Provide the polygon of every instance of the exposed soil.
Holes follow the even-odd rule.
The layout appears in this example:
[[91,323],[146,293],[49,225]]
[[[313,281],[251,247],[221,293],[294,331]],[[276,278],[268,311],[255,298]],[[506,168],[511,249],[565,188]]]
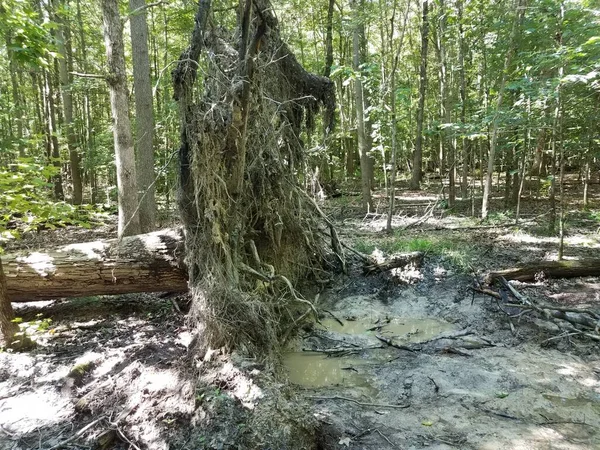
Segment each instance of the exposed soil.
[[[17,313],[39,345],[31,353],[0,353],[0,449],[116,448],[183,449],[211,448],[305,449],[589,449],[600,448],[600,360],[598,344],[579,336],[562,336],[554,324],[528,313],[512,319],[512,330],[506,314],[519,315],[494,299],[468,290],[476,275],[537,259],[556,257],[558,238],[542,232],[545,211],[532,200],[519,227],[508,226],[508,219],[484,228],[469,216],[469,201],[453,216],[438,208],[428,220],[390,237],[380,231],[385,226],[385,215],[359,215],[351,202],[329,204],[330,213],[338,220],[344,241],[363,252],[374,250],[380,256],[399,241],[429,248],[424,266],[391,276],[390,272],[364,277],[358,259],[351,264],[349,275],[335,277],[319,296],[323,323],[304,328],[295,344],[276,370],[236,354],[227,356],[219,351],[194,356],[187,351],[194,336],[185,324],[186,297],[152,295],[88,298],[19,305]],[[563,305],[600,309],[600,278],[515,283],[516,289],[529,297]],[[577,212],[570,213],[566,257],[597,256],[600,245],[596,222]],[[418,219],[437,195],[412,194],[401,199],[394,227],[400,230]],[[26,246],[45,246],[54,240],[50,232]]]

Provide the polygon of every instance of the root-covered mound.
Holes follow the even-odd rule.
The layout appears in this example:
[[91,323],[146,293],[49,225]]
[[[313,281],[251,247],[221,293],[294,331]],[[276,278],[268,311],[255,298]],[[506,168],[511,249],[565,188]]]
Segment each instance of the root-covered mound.
[[304,129],[313,127],[315,115],[321,106],[326,106],[326,129],[334,107],[334,90],[330,79],[309,74],[300,65],[280,36],[277,21],[267,0],[248,0],[237,14],[237,28],[232,33],[212,26],[210,0],[202,0],[199,5],[190,46],[182,55],[173,75],[176,98],[179,102],[182,121],[182,142],[180,150],[181,182],[180,208],[186,231],[187,262],[194,301],[193,313],[201,332],[199,342],[206,347],[244,347],[251,352],[272,351],[303,318],[309,317],[315,309],[293,287],[298,280],[322,264],[324,258],[323,233],[316,219],[318,208],[298,185],[298,175],[303,169],[303,144],[300,136]]

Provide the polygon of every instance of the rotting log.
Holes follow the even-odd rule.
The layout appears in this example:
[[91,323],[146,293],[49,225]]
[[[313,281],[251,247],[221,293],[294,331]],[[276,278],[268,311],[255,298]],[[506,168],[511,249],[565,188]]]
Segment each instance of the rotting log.
[[65,298],[149,292],[183,292],[187,290],[187,271],[183,262],[184,252],[184,244],[183,233],[177,229],[168,229],[150,233],[118,239],[72,244],[48,251],[43,250],[2,256],[2,261],[5,273],[8,296],[12,302],[24,302]]
[[409,253],[397,254],[392,256],[392,257],[381,262],[366,263],[363,267],[363,272],[367,275],[379,272],[384,272],[396,268],[402,268],[410,264],[419,267],[422,265],[424,257],[424,252],[411,252]]
[[531,281],[547,278],[569,278],[591,276],[600,276],[600,259],[587,259],[583,260],[542,261],[528,264],[522,267],[503,270],[489,273],[485,279],[486,284],[490,284],[497,279],[503,276],[506,280]]

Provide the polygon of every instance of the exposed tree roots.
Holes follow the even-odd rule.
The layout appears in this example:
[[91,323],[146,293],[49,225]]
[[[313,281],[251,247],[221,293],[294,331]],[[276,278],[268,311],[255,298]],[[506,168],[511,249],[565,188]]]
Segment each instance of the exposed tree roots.
[[237,15],[237,29],[232,33],[210,27],[211,0],[200,0],[190,47],[183,53],[173,74],[175,97],[178,101],[182,122],[180,157],[180,208],[186,231],[186,261],[194,301],[192,312],[201,332],[199,342],[204,347],[244,347],[252,353],[269,354],[295,326],[314,315],[315,307],[295,290],[296,282],[327,261],[333,261],[323,242],[324,228],[328,227],[335,253],[343,265],[343,255],[333,226],[322,218],[318,206],[302,191],[297,182],[297,173],[303,169],[303,144],[300,137],[303,129],[312,127],[319,107],[324,106],[330,119],[335,100],[333,84],[329,79],[306,73],[279,35],[277,20],[267,0],[247,0]]

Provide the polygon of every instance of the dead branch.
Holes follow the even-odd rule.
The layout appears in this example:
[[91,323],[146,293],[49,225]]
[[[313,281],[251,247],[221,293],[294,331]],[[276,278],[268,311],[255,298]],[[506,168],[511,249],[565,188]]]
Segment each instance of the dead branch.
[[[561,331],[561,337],[576,335],[582,335],[596,341],[600,341],[600,313],[589,309],[582,309],[563,307],[546,304],[533,301],[521,293],[503,277],[499,276],[497,279],[519,303],[505,303],[505,307],[512,307],[537,313],[541,318],[549,321],[556,325]],[[490,289],[471,287],[473,291],[488,295],[498,300],[504,299],[501,294]],[[511,321],[511,329],[514,327]]]
[[351,402],[361,406],[368,406],[385,408],[402,409],[410,408],[410,404],[401,405],[387,404],[375,403],[371,403],[361,402],[357,400],[351,398],[339,396],[309,396],[308,398],[319,400],[341,400]]
[[507,269],[501,271],[491,272],[486,276],[485,281],[486,285],[490,285],[496,280],[503,276],[507,280],[530,281],[534,281],[541,278],[569,278],[600,275],[600,259],[587,259],[583,260],[542,261],[531,263],[521,267]]

